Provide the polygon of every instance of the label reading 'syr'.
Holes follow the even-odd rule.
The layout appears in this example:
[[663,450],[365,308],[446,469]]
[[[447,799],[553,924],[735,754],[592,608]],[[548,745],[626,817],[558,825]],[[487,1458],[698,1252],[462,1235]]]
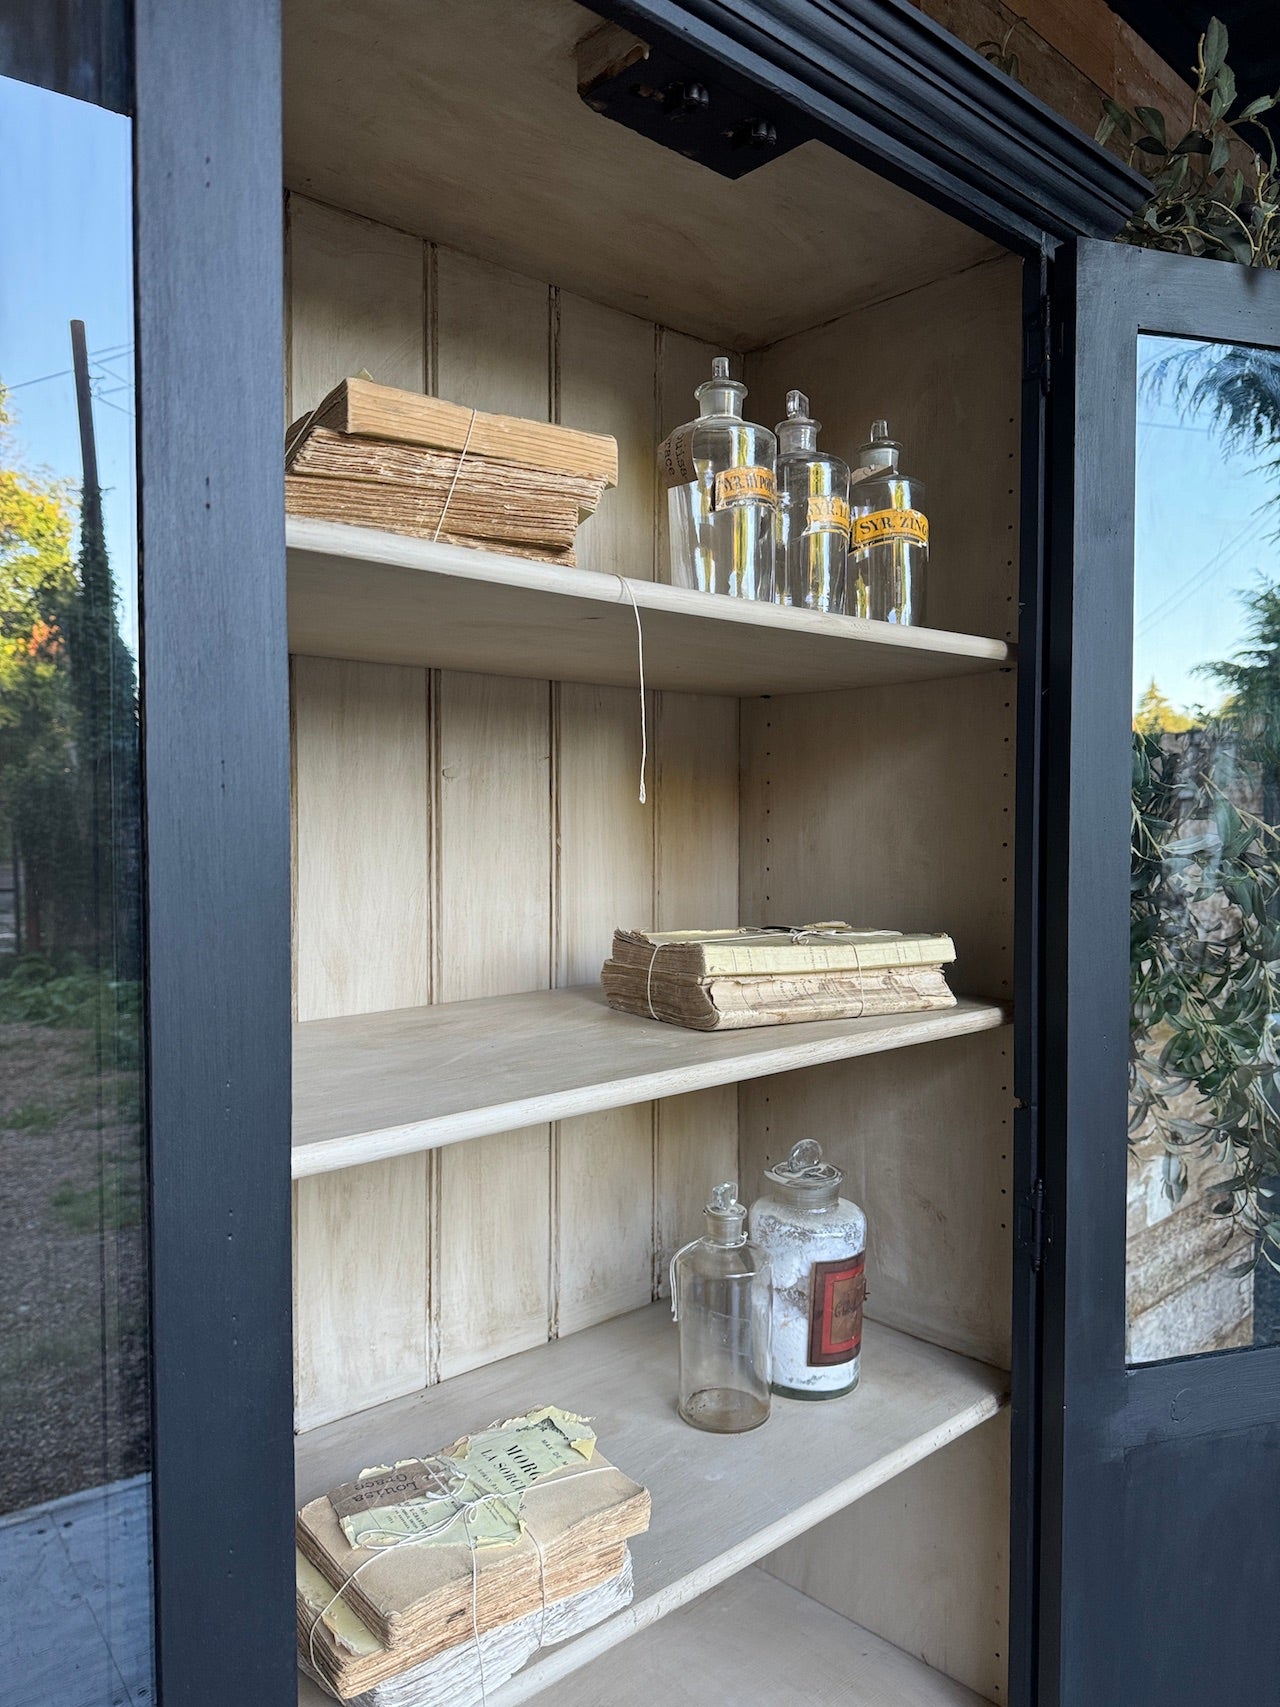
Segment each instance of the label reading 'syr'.
[[861,1346],[863,1305],[865,1296],[865,1252],[854,1257],[814,1263],[811,1273],[810,1333],[807,1362],[811,1366],[829,1366],[849,1362],[859,1355]]
[[863,550],[878,542],[899,538],[927,547],[929,530],[926,516],[918,510],[890,508],[853,517],[851,542],[854,550]]
[[811,529],[836,530],[848,534],[850,530],[850,509],[847,501],[837,496],[827,495],[813,495],[807,499],[807,527]]
[[714,508],[719,509],[735,504],[759,502],[772,504],[776,499],[776,484],[773,470],[758,466],[740,466],[719,471],[715,477]]

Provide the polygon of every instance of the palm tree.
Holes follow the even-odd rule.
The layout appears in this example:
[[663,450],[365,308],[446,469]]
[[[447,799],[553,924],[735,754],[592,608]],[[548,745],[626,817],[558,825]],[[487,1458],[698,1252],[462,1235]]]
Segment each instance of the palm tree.
[[1156,363],[1146,381],[1155,394],[1170,393],[1189,419],[1208,418],[1218,429],[1228,450],[1271,452],[1261,466],[1277,477],[1277,492],[1268,502],[1280,503],[1280,351],[1242,345],[1197,343]]

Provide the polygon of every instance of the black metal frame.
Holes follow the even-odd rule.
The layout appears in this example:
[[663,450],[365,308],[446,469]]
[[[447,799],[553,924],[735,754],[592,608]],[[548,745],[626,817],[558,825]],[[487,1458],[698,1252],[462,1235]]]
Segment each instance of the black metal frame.
[[221,0],[217,7],[135,0],[135,181],[144,760],[148,927],[156,1659],[163,1707],[222,1707],[241,1698],[280,1707],[296,1698],[293,1587],[290,1163],[289,765],[281,432],[282,363],[280,21],[275,0]]
[[[1042,1345],[1042,1525],[1039,1602],[1041,1702],[1081,1707],[1098,1699],[1100,1666],[1125,1664],[1125,1643],[1134,1640],[1123,1596],[1112,1594],[1109,1620],[1084,1590],[1116,1555],[1127,1455],[1137,1448],[1280,1422],[1280,1347],[1246,1349],[1126,1369],[1124,1346],[1126,1156],[1122,1138],[1127,1102],[1133,572],[1138,337],[1143,331],[1252,344],[1280,345],[1280,279],[1268,274],[1112,245],[1082,242],[1055,259],[1052,537],[1041,783],[1046,806],[1043,840],[1045,919],[1042,988],[1045,1046],[1041,1100],[1046,1210]],[[1210,1521],[1215,1491],[1207,1489],[1205,1511],[1185,1510],[1186,1522]],[[1259,1699],[1275,1678],[1258,1670]]]
[[[137,182],[153,1188],[157,1642],[163,1706],[219,1707],[247,1689],[263,1707],[283,1707],[294,1698],[288,1142],[289,989],[288,772],[282,497],[278,475],[281,368],[279,19],[277,0],[221,0],[196,8],[136,0]],[[903,0],[602,0],[596,8],[709,57],[795,106],[815,133],[897,184],[993,236],[1027,259],[1020,736],[1024,756],[1040,751],[1045,506],[1046,256],[1064,236],[1112,233],[1144,193],[1138,177]],[[1016,1161],[1019,1269],[1014,1291],[1014,1566],[1009,1675],[1013,1702],[1033,1700],[1039,1511],[1040,1311],[1035,1205],[1042,1160],[1037,1121],[1041,799],[1039,766],[1024,758],[1019,777],[1019,908]]]
[[723,63],[799,109],[814,133],[900,186],[1024,253],[1075,235],[1111,237],[1146,193],[1142,178],[906,0],[605,0],[594,7],[644,35],[662,34],[669,42]]

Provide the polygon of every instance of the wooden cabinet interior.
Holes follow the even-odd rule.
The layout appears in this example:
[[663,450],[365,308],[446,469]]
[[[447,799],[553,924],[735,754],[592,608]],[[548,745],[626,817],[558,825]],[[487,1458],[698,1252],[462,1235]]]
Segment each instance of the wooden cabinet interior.
[[[1021,273],[1018,261],[815,142],[732,185],[588,112],[573,91],[571,47],[597,20],[567,3],[292,0],[286,37],[288,415],[295,418],[347,373],[616,435],[622,478],[579,534],[582,566],[639,580],[660,578],[667,540],[653,448],[693,407],[692,392],[727,346],[750,387],[749,412],[772,424],[790,384],[808,388],[828,446],[849,457],[882,413],[930,491],[930,625],[1011,642],[1016,625]],[[839,917],[954,933],[963,994],[1006,1004],[1011,993],[1014,696],[1008,667],[947,679],[761,697],[650,691],[648,805],[639,804],[639,692],[627,686],[301,654],[293,658],[296,1019],[307,1021],[593,983],[615,924],[713,925]],[[295,1368],[301,1462],[319,1425],[345,1428],[353,1471],[388,1448],[339,1420],[617,1318],[661,1296],[669,1253],[697,1231],[707,1187],[735,1174],[753,1196],[762,1164],[803,1134],[820,1137],[871,1220],[868,1313],[884,1326],[1000,1369],[1010,1363],[1010,1034],[1007,1027],[650,1102],[605,1107],[295,1181]],[[997,1417],[786,1544],[768,1569],[849,1620],[850,1677],[867,1642],[882,1637],[945,1676],[902,1700],[1004,1699],[1008,1431]],[[859,1431],[858,1397],[822,1408],[840,1435]],[[565,1394],[512,1391],[508,1410]]]

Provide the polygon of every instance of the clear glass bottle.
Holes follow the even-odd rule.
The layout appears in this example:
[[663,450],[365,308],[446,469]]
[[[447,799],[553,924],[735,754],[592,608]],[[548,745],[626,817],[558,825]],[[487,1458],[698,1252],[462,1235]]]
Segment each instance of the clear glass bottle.
[[706,1229],[702,1237],[683,1247],[672,1259],[670,1275],[673,1316],[680,1328],[679,1415],[694,1427],[720,1433],[745,1432],[766,1422],[770,1408],[771,1287],[769,1261],[746,1234],[747,1208],[737,1200],[737,1185],[731,1182],[715,1186],[705,1210]]
[[845,612],[847,558],[850,523],[849,499],[850,471],[844,460],[816,449],[820,423],[808,416],[808,397],[794,389],[786,397],[786,419],[777,425],[778,452],[777,475],[779,513],[779,548],[777,574],[783,603],[836,614]]
[[813,1400],[851,1392],[859,1380],[865,1276],[866,1216],[857,1205],[839,1196],[842,1170],[823,1160],[821,1145],[812,1139],[796,1143],[786,1160],[765,1172],[766,1192],[751,1206],[750,1233],[770,1262],[773,1278],[773,1392]]
[[887,421],[874,421],[870,441],[861,447],[850,490],[851,528],[848,575],[848,614],[913,626],[924,621],[925,578],[928,555],[928,522],[924,510],[925,492],[921,482],[903,473],[898,466],[900,445],[888,437]]
[[776,441],[769,429],[743,419],[740,411],[747,387],[729,377],[729,359],[719,356],[713,360],[713,377],[696,389],[700,417],[675,431],[659,449],[659,465],[667,487],[670,542],[669,576],[673,585],[747,598],[770,600],[775,597]]

